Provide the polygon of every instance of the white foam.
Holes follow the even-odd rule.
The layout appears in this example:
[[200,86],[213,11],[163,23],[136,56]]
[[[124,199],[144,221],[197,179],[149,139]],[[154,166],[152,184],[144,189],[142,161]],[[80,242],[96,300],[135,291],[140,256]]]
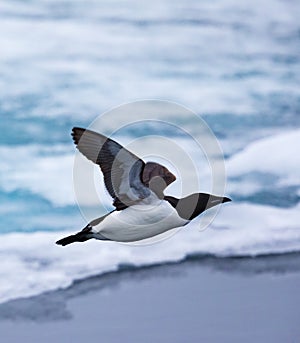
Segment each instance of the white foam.
[[196,253],[208,253],[223,256],[251,255],[295,251],[300,251],[299,205],[291,209],[276,209],[271,207],[246,204],[235,204],[231,203],[223,208],[215,222],[210,228],[203,232],[198,231],[198,220],[181,230],[169,239],[152,245],[137,246],[121,244],[113,242],[102,242],[93,240],[80,244],[74,244],[64,248],[55,245],[54,241],[69,233],[65,232],[49,233],[41,232],[30,234],[13,233],[1,236],[0,253],[1,257],[0,272],[1,279],[6,281],[0,284],[0,301],[2,302],[19,297],[35,295],[45,291],[68,287],[74,280],[89,276],[117,270],[119,264],[125,263],[140,266],[182,260],[187,254]]
[[11,191],[23,189],[39,195],[50,201],[54,204],[59,206],[71,204],[75,203],[73,191],[72,176],[73,157],[74,153],[62,146],[47,147],[31,145],[32,146],[0,147],[1,165],[0,170],[1,176],[0,187],[6,191]]
[[252,193],[264,187],[258,178],[255,180],[245,182],[243,178],[253,172],[271,175],[278,179],[273,183],[273,188],[280,186],[300,186],[300,176],[299,172],[300,160],[299,148],[300,136],[300,130],[293,130],[261,139],[250,144],[243,150],[236,154],[226,161],[227,171],[229,178],[238,177],[242,177],[241,181],[237,182],[229,182],[228,190],[240,193]]
[[[34,108],[24,112],[24,116],[45,114],[59,117],[64,113],[93,118],[95,114],[123,102],[144,98],[165,98],[187,104],[200,112],[211,113],[256,113],[261,101],[255,101],[252,95],[253,91],[267,96],[276,92],[299,95],[298,81],[296,77],[287,79],[285,75],[290,72],[290,66],[284,66],[273,61],[271,56],[294,53],[293,41],[286,40],[283,48],[282,41],[270,34],[269,27],[274,26],[274,35],[284,36],[297,31],[298,20],[295,5],[267,0],[263,5],[257,0],[248,4],[233,3],[229,0],[213,3],[194,1],[174,6],[173,1],[155,1],[141,7],[139,1],[130,1],[126,6],[113,6],[106,2],[99,4],[94,1],[77,1],[64,7],[59,1],[32,2],[25,6],[20,2],[11,2],[1,0],[0,73],[1,99],[4,107],[10,109],[19,108],[13,99],[25,97],[30,93],[38,98]],[[257,74],[252,77],[233,77],[242,74]],[[237,30],[234,25],[240,25],[241,29]]]

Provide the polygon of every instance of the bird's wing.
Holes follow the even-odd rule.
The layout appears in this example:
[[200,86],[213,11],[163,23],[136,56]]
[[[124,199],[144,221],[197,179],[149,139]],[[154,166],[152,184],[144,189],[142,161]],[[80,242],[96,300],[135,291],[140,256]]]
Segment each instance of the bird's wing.
[[[138,202],[139,201],[148,197],[153,192],[161,197],[164,188],[177,178],[164,167],[157,163],[149,162],[146,165],[142,160],[113,140],[101,134],[82,128],[74,127],[72,130],[72,137],[79,151],[90,160],[99,165],[103,173],[105,186],[114,200],[113,204],[118,211]],[[166,180],[158,184],[156,175]],[[157,181],[152,183],[155,187],[151,188],[151,183],[152,179]]]
[[144,199],[150,195],[151,191],[142,182],[141,177],[145,164],[142,160],[127,150],[118,143],[107,137],[98,133],[85,129],[74,127],[72,132],[73,139],[79,151],[90,160],[99,165],[103,173],[105,186],[114,200],[113,205],[119,210],[131,205],[142,199]]

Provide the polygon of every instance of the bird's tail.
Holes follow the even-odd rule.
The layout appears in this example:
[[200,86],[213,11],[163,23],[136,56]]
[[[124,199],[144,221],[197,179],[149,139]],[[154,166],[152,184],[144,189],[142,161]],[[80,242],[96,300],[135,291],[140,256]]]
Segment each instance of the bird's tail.
[[92,238],[92,236],[90,232],[90,227],[87,231],[87,226],[86,228],[76,234],[68,236],[57,241],[56,244],[64,246],[75,242],[83,242],[88,240]]

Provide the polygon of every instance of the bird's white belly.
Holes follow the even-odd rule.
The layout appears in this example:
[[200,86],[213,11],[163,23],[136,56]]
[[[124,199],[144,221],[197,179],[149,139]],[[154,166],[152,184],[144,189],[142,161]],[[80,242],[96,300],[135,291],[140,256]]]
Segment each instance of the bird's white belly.
[[181,218],[173,207],[167,201],[159,200],[156,204],[146,205],[139,205],[131,206],[121,211],[115,211],[106,217],[103,221],[93,228],[94,233],[100,233],[107,238],[111,240],[123,242],[131,242],[141,240],[152,237],[174,228],[182,226],[188,223],[189,221]]

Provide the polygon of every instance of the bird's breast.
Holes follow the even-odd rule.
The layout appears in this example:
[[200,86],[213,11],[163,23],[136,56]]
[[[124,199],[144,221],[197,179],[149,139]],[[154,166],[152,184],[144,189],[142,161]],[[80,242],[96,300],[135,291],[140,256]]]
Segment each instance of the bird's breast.
[[98,233],[111,240],[123,242],[131,242],[141,240],[152,237],[174,228],[182,226],[188,223],[189,221],[181,218],[173,207],[166,200],[158,200],[158,201],[149,205],[143,204],[131,206],[121,211],[114,211],[109,215],[98,225],[93,228],[93,232]]

